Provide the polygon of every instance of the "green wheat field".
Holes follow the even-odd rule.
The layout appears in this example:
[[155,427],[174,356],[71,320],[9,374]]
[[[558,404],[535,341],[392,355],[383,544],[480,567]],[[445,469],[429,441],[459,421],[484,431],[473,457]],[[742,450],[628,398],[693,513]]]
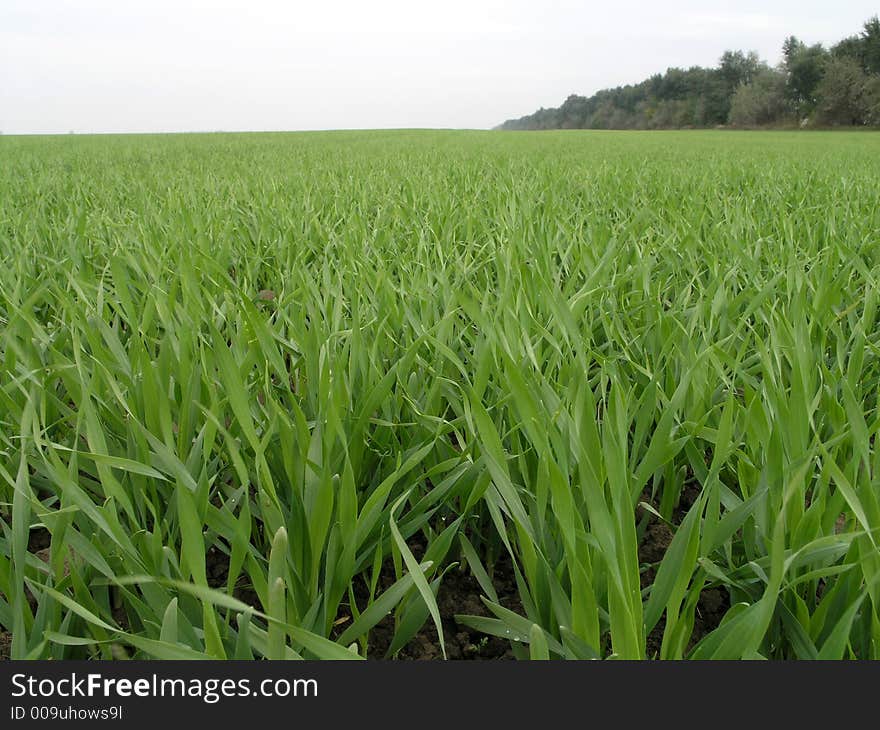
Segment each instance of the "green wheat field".
[[880,659],[880,301],[880,134],[772,132],[386,132],[0,138],[0,649],[10,658],[517,658]]

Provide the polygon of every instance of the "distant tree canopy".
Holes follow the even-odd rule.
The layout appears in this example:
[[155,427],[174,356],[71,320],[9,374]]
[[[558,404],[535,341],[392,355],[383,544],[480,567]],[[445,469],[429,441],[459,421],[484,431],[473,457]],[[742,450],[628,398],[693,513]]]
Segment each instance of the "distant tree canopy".
[[781,62],[777,67],[771,67],[754,52],[724,51],[716,68],[693,67],[686,69],[670,68],[639,83],[600,91],[589,97],[570,95],[560,107],[539,110],[530,115],[504,122],[499,128],[511,130],[574,129],[646,129],[708,127],[727,125],[742,127],[809,125],[856,126],[880,125],[880,20],[876,16],[864,24],[862,32],[844,39],[829,49],[820,44],[808,45],[793,35],[784,40]]

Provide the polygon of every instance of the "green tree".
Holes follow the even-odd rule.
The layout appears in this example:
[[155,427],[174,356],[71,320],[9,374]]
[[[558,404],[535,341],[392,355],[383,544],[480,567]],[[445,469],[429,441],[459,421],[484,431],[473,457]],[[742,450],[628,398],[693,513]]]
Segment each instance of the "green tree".
[[865,69],[868,73],[880,74],[880,18],[875,16],[864,24],[863,31],[861,37],[863,48],[863,61]]
[[[732,50],[724,51],[716,68],[670,68],[639,83],[599,91],[588,97],[572,95],[557,109],[539,109],[533,114],[505,122],[501,128],[509,129],[705,127],[728,123],[743,126],[756,126],[814,118],[829,124],[880,124],[880,19],[876,16],[864,23],[861,33],[843,39],[828,50],[820,44],[808,45],[793,35],[783,42],[783,62],[779,70],[771,70],[755,53]],[[822,81],[829,67],[832,73],[827,81]]]
[[808,46],[794,36],[790,36],[783,44],[784,66],[787,77],[787,84],[788,96],[798,114],[802,118],[812,113],[816,105],[816,90],[823,76],[825,65],[829,57],[828,51],[820,44]]
[[877,74],[869,76],[864,88],[865,123],[874,126],[880,126],[880,75]]
[[753,79],[765,66],[755,51],[745,53],[741,51],[725,51],[720,60],[718,70],[719,74],[726,84],[731,94],[741,85],[750,83]]
[[836,125],[862,125],[868,122],[871,109],[869,78],[857,61],[849,57],[831,58],[826,65],[824,76],[817,89],[818,103],[817,113],[820,123]]
[[780,123],[790,116],[786,92],[786,78],[784,73],[767,68],[755,75],[751,83],[738,86],[731,103],[730,124],[740,127],[753,127]]
[[849,58],[864,66],[864,46],[863,39],[857,35],[853,35],[842,40],[832,47],[830,52],[833,58]]

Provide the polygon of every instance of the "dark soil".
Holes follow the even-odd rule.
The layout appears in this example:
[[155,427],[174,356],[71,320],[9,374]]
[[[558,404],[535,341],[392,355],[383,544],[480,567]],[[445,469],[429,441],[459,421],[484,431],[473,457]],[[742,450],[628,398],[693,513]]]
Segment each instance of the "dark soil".
[[32,553],[37,553],[50,547],[51,541],[51,534],[47,529],[40,527],[41,528],[32,529],[29,534],[28,545],[28,551]]
[[[438,592],[437,600],[442,622],[446,651],[448,659],[484,660],[513,658],[510,642],[501,638],[488,636],[456,622],[454,616],[458,614],[492,617],[481,600],[482,590],[476,580],[461,569],[454,568],[445,574]],[[441,659],[442,655],[436,629],[429,618],[424,627],[397,653],[397,658],[410,660]],[[493,584],[501,604],[510,610],[521,612],[512,563],[508,555],[494,563]],[[368,653],[369,659],[384,659],[395,634],[394,616],[390,614],[370,631]],[[225,591],[228,578],[229,556],[213,546],[206,555],[206,567],[209,586]],[[263,609],[258,597],[250,586],[240,581],[233,593],[234,597],[259,610]],[[380,575],[376,591],[381,592],[392,586],[396,579],[392,560],[387,560]],[[337,621],[336,635],[342,634],[350,617],[348,604],[342,604]],[[359,578],[356,583],[355,594],[361,608],[366,607],[368,600],[366,584]],[[418,536],[407,542],[416,559],[420,559],[425,550],[425,544]]]
[[[51,534],[44,528],[38,528],[30,531],[28,542],[28,551],[41,557],[41,559],[47,560],[48,556],[47,551],[51,542]],[[7,660],[10,658],[12,638],[12,633],[8,631],[0,631],[0,661]],[[36,612],[38,604],[36,599],[31,593],[29,589],[25,587],[25,595],[32,613]]]
[[[455,615],[492,616],[481,600],[483,591],[472,575],[460,567],[448,571],[443,577],[437,598],[444,635],[447,658],[457,660],[514,659],[510,641],[487,635],[455,622]],[[649,514],[639,549],[639,561],[642,566],[641,583],[643,589],[649,587],[656,577],[656,571],[674,536],[673,528]],[[731,605],[725,589],[712,587],[702,591],[697,607],[689,648],[717,627]],[[442,658],[436,627],[429,618],[420,631],[397,653],[396,658],[407,660],[429,660]],[[505,555],[494,562],[492,580],[501,604],[512,611],[522,613],[511,558]],[[395,633],[394,615],[389,615],[370,631],[367,656],[371,659],[385,659]],[[224,590],[228,578],[229,556],[213,546],[205,556],[209,586]],[[701,488],[696,481],[687,480],[672,519],[678,525],[699,494]],[[44,528],[37,528],[30,531],[28,550],[47,561],[52,535]],[[242,578],[234,588],[233,597],[259,610],[263,608],[254,589]],[[647,656],[651,658],[659,656],[665,621],[665,615],[647,638]],[[392,561],[388,560],[383,567],[376,590],[380,592],[391,586],[396,578]],[[9,631],[0,631],[0,660],[9,659],[12,636]],[[368,604],[367,588],[364,580],[357,580],[355,591],[356,600],[361,607]],[[425,546],[421,536],[415,536],[407,542],[417,560],[424,554]],[[340,608],[337,633],[341,633],[351,612],[344,603]],[[36,611],[36,600],[27,592],[32,611]],[[123,627],[127,617],[113,615]]]
[[[40,527],[29,531],[27,551],[36,555],[46,563],[49,559],[49,550],[51,542],[51,534],[47,529]],[[30,588],[25,587],[25,597],[29,605],[32,614],[35,614],[38,608],[38,599],[31,593]]]
[[682,521],[687,513],[696,501],[702,490],[701,486],[692,475],[688,468],[689,477],[683,487],[680,494],[678,503],[673,513],[673,520],[677,525]]
[[[651,514],[648,519],[644,535],[639,547],[639,561],[643,568],[640,577],[642,590],[652,585],[658,568],[674,536],[673,530],[666,524]],[[695,613],[693,630],[688,645],[688,651],[700,640],[717,627],[730,607],[730,600],[727,591],[722,588],[707,588],[701,592]],[[699,496],[700,488],[698,482],[689,480],[684,487],[673,516],[675,523],[679,524]],[[646,654],[649,659],[659,657],[665,625],[665,613],[646,639]]]
[[[480,599],[482,591],[476,580],[470,575],[459,569],[453,569],[445,574],[438,592],[437,601],[442,623],[447,658],[453,660],[485,660],[514,658],[509,641],[498,637],[488,636],[455,621],[455,614],[486,616],[492,615]],[[417,635],[397,653],[396,659],[413,660],[443,659],[436,628],[430,619]],[[506,566],[495,565],[494,586],[500,601],[506,608],[521,611],[511,565],[508,558]],[[389,616],[371,631],[368,659],[384,659],[394,635],[394,616]]]
[[656,566],[663,558],[674,536],[672,529],[665,523],[652,516],[646,530],[645,535],[639,547],[639,564],[648,564],[647,568],[642,574],[642,588],[649,586],[654,580],[656,573]]
[[[222,551],[213,546],[206,553],[206,570],[209,587],[220,590],[225,590],[228,582],[229,556]],[[254,608],[259,611],[265,611],[257,594],[243,576],[240,576],[233,590],[233,597]]]
[[[489,636],[456,622],[455,615],[476,615],[486,617],[492,616],[480,598],[483,592],[476,580],[461,567],[450,569],[445,575],[438,590],[437,601],[444,638],[447,659],[456,660],[514,659],[509,640]],[[395,658],[405,660],[420,660],[443,659],[435,624],[429,618],[419,632],[397,652]],[[519,601],[512,561],[507,555],[493,562],[493,585],[501,605],[513,611],[523,612]],[[387,654],[395,635],[395,621],[392,613],[381,621],[369,632],[367,659],[388,659]],[[385,591],[396,579],[392,560],[386,560],[378,581],[377,592]],[[363,580],[357,580],[355,587],[355,598],[362,609],[369,603],[368,590]],[[421,536],[412,536],[407,545],[418,560],[424,554],[425,546]],[[338,633],[344,631],[349,612],[348,604],[342,604],[338,621]]]

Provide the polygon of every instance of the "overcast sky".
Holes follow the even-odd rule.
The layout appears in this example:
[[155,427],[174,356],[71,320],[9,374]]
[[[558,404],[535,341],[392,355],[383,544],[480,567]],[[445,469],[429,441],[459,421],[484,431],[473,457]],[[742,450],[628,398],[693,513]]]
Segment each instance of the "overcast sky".
[[783,39],[791,33],[809,42],[832,42],[854,33],[878,10],[878,0],[739,0],[735,2],[605,0],[601,2],[566,0],[442,0],[429,3],[416,0],[316,0],[312,2],[256,0],[0,0],[0,132],[18,133],[255,130],[416,127],[486,128],[544,106],[557,106],[571,93],[590,94],[600,88],[638,81],[669,66],[714,65],[725,48],[753,49],[771,63],[778,62]]

